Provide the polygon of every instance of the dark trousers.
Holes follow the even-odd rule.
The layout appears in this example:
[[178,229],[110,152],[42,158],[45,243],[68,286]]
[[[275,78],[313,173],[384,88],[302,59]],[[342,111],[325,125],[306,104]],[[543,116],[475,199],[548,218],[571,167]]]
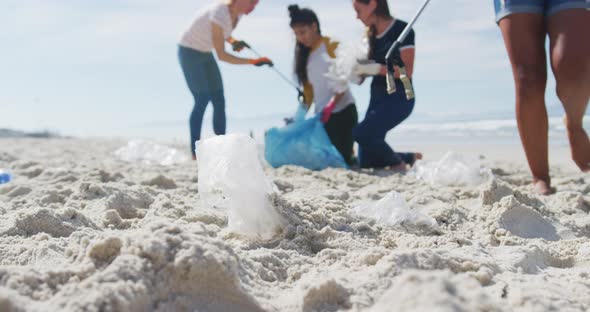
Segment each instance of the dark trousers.
[[390,95],[386,92],[385,88],[372,88],[370,104],[364,120],[355,127],[353,131],[354,140],[359,143],[359,160],[361,168],[380,168],[398,165],[403,161],[410,164],[414,162],[415,153],[397,153],[387,144],[385,140],[387,132],[399,125],[402,122],[411,114],[414,108],[415,99],[407,100],[401,80],[397,84],[397,92]]
[[191,142],[190,143],[192,155],[196,155],[195,141],[200,140],[203,117],[208,103],[211,102],[213,106],[213,126],[215,135],[223,135],[226,131],[225,99],[221,75],[216,61],[212,53],[202,52],[184,47],[179,47],[178,55],[181,67],[183,71],[186,82],[194,98],[194,105],[189,122]]
[[328,121],[324,126],[327,133],[332,143],[343,157],[346,163],[350,166],[354,165],[354,153],[353,148],[354,142],[352,129],[358,124],[358,113],[355,105],[351,104],[341,111],[337,113],[333,113]]

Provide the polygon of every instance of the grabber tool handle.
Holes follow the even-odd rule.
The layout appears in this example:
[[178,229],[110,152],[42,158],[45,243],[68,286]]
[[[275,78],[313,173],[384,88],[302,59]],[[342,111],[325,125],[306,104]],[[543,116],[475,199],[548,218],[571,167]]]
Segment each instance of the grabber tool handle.
[[388,63],[387,66],[387,73],[386,77],[387,85],[387,90],[388,94],[392,94],[396,92],[395,73],[394,68],[392,63]]
[[400,67],[400,80],[401,80],[405,90],[407,100],[411,100],[415,98],[415,96],[414,90],[411,79],[407,76],[407,73],[405,67]]
[[400,42],[396,40],[391,47],[386,56],[386,66],[387,72],[386,76],[387,86],[387,90],[388,94],[392,94],[396,92],[395,75],[395,66],[397,61],[402,59],[399,54],[399,50]]
[[[397,65],[399,69],[400,73],[400,79],[404,87],[405,94],[407,99],[411,100],[415,98],[414,88],[411,80],[408,76],[405,67],[402,62],[402,64]],[[394,63],[392,62],[387,65],[388,70],[387,77],[387,90],[388,94],[392,94],[396,92],[395,76]]]
[[387,61],[386,68],[387,66],[387,90],[388,94],[392,94],[396,92],[395,75],[395,66],[399,67],[400,75],[400,79],[404,87],[405,92],[407,100],[411,100],[415,98],[414,90],[411,79],[408,77],[404,62],[403,61],[399,52],[399,48],[400,42],[396,41],[392,46],[393,50],[393,56],[390,55],[390,57]]

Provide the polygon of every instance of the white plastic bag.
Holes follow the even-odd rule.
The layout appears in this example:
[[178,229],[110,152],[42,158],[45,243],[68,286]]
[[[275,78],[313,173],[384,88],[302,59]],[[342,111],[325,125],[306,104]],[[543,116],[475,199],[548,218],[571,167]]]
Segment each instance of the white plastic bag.
[[231,231],[252,237],[267,239],[271,238],[283,227],[284,221],[273,206],[270,196],[276,191],[276,187],[264,174],[259,158],[255,141],[246,135],[231,134],[233,135],[218,136],[197,142],[198,171],[198,188],[203,204],[208,207],[228,209],[228,226]]
[[482,184],[489,180],[492,176],[491,170],[487,168],[482,167],[478,159],[466,157],[452,152],[448,152],[439,161],[429,162],[418,161],[412,171],[416,177],[425,181],[434,186],[470,186],[474,187]]
[[349,82],[359,84],[362,78],[353,70],[360,60],[365,60],[367,57],[368,45],[365,43],[360,45],[349,45],[341,44],[336,51],[336,58],[329,60],[331,64],[328,73],[325,75],[328,79],[328,83],[330,87],[334,92],[342,93],[349,89]]
[[405,231],[409,233],[424,234],[430,234],[438,231],[438,224],[434,219],[415,210],[411,210],[409,206],[402,195],[396,192],[390,192],[379,201],[361,205],[353,208],[354,212],[358,215],[375,220],[379,223],[393,226],[396,229]]
[[168,166],[188,161],[188,156],[173,148],[146,141],[138,140],[128,141],[128,145],[115,151],[114,155],[120,159],[127,162],[137,162],[149,165],[156,164],[164,166]]

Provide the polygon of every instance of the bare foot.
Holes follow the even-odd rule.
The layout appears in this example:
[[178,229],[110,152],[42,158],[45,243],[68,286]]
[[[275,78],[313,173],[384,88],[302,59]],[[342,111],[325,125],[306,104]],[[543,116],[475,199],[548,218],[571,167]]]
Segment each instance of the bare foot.
[[192,158],[193,161],[196,161],[197,159],[196,155],[193,155]]
[[[582,127],[571,129],[568,126],[568,135],[570,143],[570,147],[572,155],[574,161],[580,169],[584,172],[590,172],[590,141],[586,132]],[[567,127],[567,120],[563,120],[565,121]]]
[[533,182],[534,193],[545,196],[550,195],[554,192],[553,191],[550,185],[550,182],[545,181],[540,179]]
[[410,167],[413,167],[416,162],[416,161],[424,159],[423,158],[423,154],[419,152],[415,152],[417,153],[414,153],[414,160],[410,165]]
[[390,170],[396,172],[401,173],[405,173],[407,170],[407,165],[406,163],[402,161],[400,164],[393,166],[389,167]]

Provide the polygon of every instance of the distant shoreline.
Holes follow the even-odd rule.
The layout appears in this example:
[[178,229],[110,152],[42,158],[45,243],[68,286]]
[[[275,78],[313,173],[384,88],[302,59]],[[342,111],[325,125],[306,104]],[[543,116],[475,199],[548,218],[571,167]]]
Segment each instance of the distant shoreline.
[[55,138],[64,138],[64,137],[56,133],[47,130],[43,131],[37,131],[29,132],[21,131],[17,130],[5,129],[0,128],[0,138],[40,138],[44,139]]

